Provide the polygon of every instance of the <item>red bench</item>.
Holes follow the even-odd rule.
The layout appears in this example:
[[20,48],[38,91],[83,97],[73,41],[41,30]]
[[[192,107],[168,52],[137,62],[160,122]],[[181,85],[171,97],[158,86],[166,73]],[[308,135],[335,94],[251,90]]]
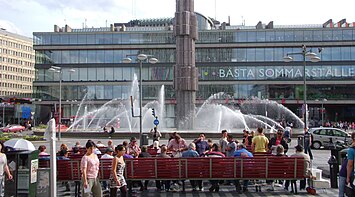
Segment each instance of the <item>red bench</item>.
[[[81,179],[81,173],[80,166],[81,160],[77,159],[73,159],[75,160],[57,160],[57,181],[60,182],[65,182],[74,181],[75,183],[75,196],[79,196],[80,191]],[[106,181],[110,179],[110,177],[112,166],[112,159],[100,159],[99,172],[99,178],[100,180],[104,180]],[[40,159],[39,162],[39,167],[42,168],[50,168],[50,160],[46,160]]]
[[[81,160],[57,160],[57,180],[60,181],[74,181],[81,180],[81,176],[80,165]],[[99,174],[100,181],[101,180],[109,180],[111,171],[112,163],[112,159],[100,159]],[[39,167],[42,168],[50,168],[50,160],[39,160]]]
[[277,180],[298,180],[304,178],[304,158],[291,157],[261,156],[262,157],[246,158],[146,158],[126,159],[126,167],[125,176],[127,180],[184,180],[188,179],[193,180]]
[[158,155],[158,149],[152,148],[148,148],[147,151],[151,156],[156,157],[154,156]]
[[[295,185],[295,180],[304,179],[304,159],[299,157],[258,156],[253,158],[155,158],[143,158],[125,159],[126,165],[125,176],[128,181],[141,180],[184,180],[188,179],[197,180],[291,180]],[[76,190],[80,190],[81,173],[80,172],[80,160],[59,160],[57,164],[58,181],[75,181],[79,186]],[[112,159],[100,159],[100,163],[99,176],[100,180],[109,180],[112,168]],[[46,161],[45,164],[49,166],[49,162]],[[294,191],[297,193],[296,186]],[[40,162],[40,166],[44,166]]]

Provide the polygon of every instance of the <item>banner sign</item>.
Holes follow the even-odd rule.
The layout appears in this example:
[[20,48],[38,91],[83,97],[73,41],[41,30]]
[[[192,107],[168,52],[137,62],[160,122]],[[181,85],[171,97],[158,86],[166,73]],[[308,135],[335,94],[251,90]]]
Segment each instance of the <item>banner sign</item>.
[[[219,68],[218,73],[218,77],[223,79],[223,78],[246,79],[267,79],[274,78],[272,79],[283,78],[291,78],[289,79],[303,78],[303,68],[271,68],[253,67],[255,68]],[[315,78],[319,79],[326,78],[342,78],[355,77],[355,67],[343,67],[337,68],[325,67],[314,67],[310,69],[306,68],[306,74],[307,78]]]

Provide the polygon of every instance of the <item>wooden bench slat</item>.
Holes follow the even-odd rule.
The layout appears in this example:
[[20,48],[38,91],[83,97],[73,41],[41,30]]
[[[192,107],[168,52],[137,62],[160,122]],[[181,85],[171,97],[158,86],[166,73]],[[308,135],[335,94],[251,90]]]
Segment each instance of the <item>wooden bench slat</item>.
[[[267,156],[269,157],[243,158],[155,158],[145,158],[125,159],[126,165],[125,176],[127,180],[134,180],[146,179],[156,180],[199,179],[212,179],[216,180],[221,179],[286,179],[290,180],[301,179],[304,177],[304,162],[303,158],[284,157]],[[57,162],[57,172],[59,181],[75,181],[81,179],[80,164],[80,160],[76,159],[67,161],[63,160]],[[112,159],[100,159],[100,165],[99,176],[101,180],[108,180],[111,175]],[[40,167],[49,167],[49,160],[39,162]]]

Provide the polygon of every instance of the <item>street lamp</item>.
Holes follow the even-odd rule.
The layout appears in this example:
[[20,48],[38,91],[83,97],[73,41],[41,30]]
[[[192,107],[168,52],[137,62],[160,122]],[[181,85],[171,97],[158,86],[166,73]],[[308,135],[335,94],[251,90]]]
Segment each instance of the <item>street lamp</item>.
[[[62,90],[61,92],[62,84],[62,78],[63,72],[61,67],[56,66],[52,66],[47,70],[50,72],[58,73],[59,75],[59,104],[58,121],[58,139],[60,142],[61,138],[61,101],[62,95],[61,97]],[[75,70],[73,69],[69,69],[68,72],[75,72]]]
[[[285,62],[289,62],[293,61],[292,55],[302,55],[303,57],[303,84],[304,88],[303,103],[304,115],[303,113],[304,121],[304,129],[305,131],[308,127],[307,116],[307,109],[308,111],[307,104],[307,97],[306,90],[307,92],[306,81],[306,57],[310,59],[311,62],[319,62],[320,60],[320,58],[315,53],[310,50],[307,50],[307,47],[304,45],[302,45],[302,52],[291,53],[287,53],[285,57],[283,58]],[[319,52],[321,52],[321,49],[319,49]]]
[[[143,109],[142,108],[142,97],[143,99],[142,90],[142,67],[143,61],[149,60],[148,61],[149,63],[154,64],[158,62],[158,59],[153,57],[150,56],[152,55],[141,54],[137,54],[139,55],[127,55],[126,59],[125,57],[122,62],[125,63],[131,63],[132,61],[133,60],[127,56],[135,56],[136,56],[139,62],[140,67],[139,70],[139,109],[140,107],[139,116],[139,122],[140,120],[139,129],[139,134],[140,146],[144,145],[143,144],[142,135],[143,125],[142,113]],[[132,114],[133,117],[137,117],[135,116]],[[151,58],[148,58],[149,57]]]
[[327,102],[327,100],[328,99],[324,98],[320,100],[316,99],[315,101],[318,102],[320,101],[321,103],[321,121],[323,127],[324,125],[324,109],[325,111],[324,106],[324,102]]

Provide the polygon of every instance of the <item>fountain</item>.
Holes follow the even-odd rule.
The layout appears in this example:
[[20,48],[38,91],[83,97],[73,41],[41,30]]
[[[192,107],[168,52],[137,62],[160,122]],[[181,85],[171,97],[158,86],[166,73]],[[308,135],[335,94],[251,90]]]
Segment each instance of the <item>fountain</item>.
[[[223,104],[224,98],[231,98],[231,96],[222,92],[220,92],[210,96],[200,107],[196,108],[196,113],[185,116],[181,123],[187,122],[193,117],[195,121],[195,130],[200,130],[204,132],[219,132],[223,129],[227,129],[233,133],[241,133],[243,129],[250,130],[259,127],[264,127],[271,130],[280,128],[284,129],[282,125],[279,123],[280,119],[279,114],[282,113],[288,120],[293,121],[300,127],[303,126],[302,120],[286,107],[274,101],[256,98],[249,99],[237,104],[233,102],[230,104]],[[139,115],[139,89],[137,77],[135,74],[130,91],[130,95],[132,95],[133,109],[131,109],[131,104],[129,99],[113,99],[107,102],[98,108],[89,105],[90,102],[86,94],[80,104],[74,123],[70,126],[68,130],[73,131],[102,131],[104,126],[112,126],[119,130],[127,132],[139,132],[139,122],[138,118],[133,118],[131,112]],[[159,92],[157,100],[148,102],[144,105],[142,110],[143,132],[147,132],[155,126],[153,122],[155,118],[151,113],[151,109],[154,108],[160,122],[159,126],[160,130],[173,130],[173,128],[167,128],[165,117],[165,87],[162,85]],[[83,108],[83,111],[79,111]]]
[[[303,128],[304,123],[303,122],[300,118],[289,109],[283,105],[271,100],[266,99],[252,98],[250,99],[245,101],[240,104],[240,108],[247,113],[251,113],[255,115],[259,115],[263,114],[271,116],[274,120],[276,119],[281,120],[284,118],[289,121],[294,121],[294,125]],[[286,117],[280,117],[281,113],[282,114]],[[273,111],[273,115],[269,113]]]
[[[134,114],[139,114],[139,109],[138,105],[139,97],[139,90],[137,76],[135,73],[130,91],[130,95],[132,95],[133,105],[133,109],[130,109],[131,105],[129,100],[120,100],[116,98],[109,101],[104,104],[98,108],[97,108],[87,103],[92,103],[87,99],[87,95],[85,95],[78,108],[75,119],[71,126],[66,131],[84,131],[88,132],[92,131],[95,132],[99,131],[103,131],[103,127],[107,126],[111,127],[112,126],[117,129],[121,128],[126,131],[133,132],[138,132],[139,122],[138,118],[132,118],[131,110],[133,110]],[[160,90],[159,97],[159,101],[152,101],[143,106],[142,112],[143,118],[143,131],[148,131],[154,127],[153,122],[155,118],[151,114],[151,109],[154,108],[156,112],[161,123],[159,126],[165,126],[163,119],[164,119],[165,104],[164,99],[165,90],[164,84]]]
[[165,118],[164,114],[165,110],[165,87],[166,86],[162,85],[160,90],[159,99],[159,109],[158,111],[160,112],[158,117],[161,121],[160,122],[160,127],[164,127],[165,125],[164,118]]

